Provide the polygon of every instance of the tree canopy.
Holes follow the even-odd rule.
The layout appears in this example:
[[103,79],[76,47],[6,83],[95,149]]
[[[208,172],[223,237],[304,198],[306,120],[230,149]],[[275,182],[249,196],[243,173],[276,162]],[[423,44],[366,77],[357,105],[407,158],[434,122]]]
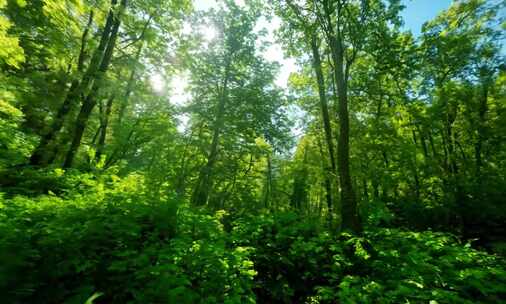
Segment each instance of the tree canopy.
[[[419,36],[405,29],[402,11],[409,2],[398,0],[215,0],[202,10],[200,0],[0,0],[0,261],[0,301],[7,303],[497,303],[506,298],[506,125],[505,2],[493,0],[454,0],[449,7],[423,24]],[[284,65],[272,59],[274,49],[297,62],[284,86],[278,81]]]

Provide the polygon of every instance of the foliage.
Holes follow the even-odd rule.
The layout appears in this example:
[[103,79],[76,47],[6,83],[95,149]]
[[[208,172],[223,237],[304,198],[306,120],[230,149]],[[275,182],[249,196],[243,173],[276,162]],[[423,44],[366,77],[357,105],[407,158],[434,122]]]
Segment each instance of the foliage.
[[[346,274],[338,285],[318,290],[316,298],[330,296],[333,300],[332,291],[344,303],[368,302],[391,303],[407,302],[414,303],[424,303],[433,301],[439,303],[495,303],[504,297],[504,262],[502,258],[488,255],[471,248],[470,244],[462,245],[452,235],[427,231],[419,233],[392,229],[377,230],[367,233],[366,238],[376,252],[376,256],[370,257],[362,252],[357,245],[357,240],[350,239],[355,245],[355,255],[361,259],[365,259],[366,275],[357,276],[353,273]],[[485,286],[482,282],[492,282]]]
[[[205,1],[175,0],[0,0],[0,303],[499,303],[505,299],[506,145],[506,69],[504,57],[504,0],[458,0],[423,25],[419,34],[405,30],[400,13],[410,1],[392,0],[217,0],[207,9],[201,9]],[[271,60],[282,53],[286,58],[282,64]],[[285,87],[281,73],[292,72]]]
[[[146,195],[141,176],[132,175],[123,179],[112,176],[102,176],[100,180],[90,181],[88,189],[62,198],[47,195],[34,198],[19,196],[1,200],[0,255],[5,262],[0,269],[3,299],[11,303],[82,303],[95,294],[100,294],[97,300],[112,303],[176,302],[181,303],[238,303],[274,301],[280,303],[305,302],[312,303],[332,303],[337,299],[345,303],[395,303],[408,301],[414,303],[434,301],[441,303],[496,303],[506,292],[504,262],[499,257],[480,252],[460,243],[454,235],[432,232],[412,232],[395,229],[372,229],[361,238],[345,234],[331,235],[317,218],[311,219],[289,212],[241,217],[231,221],[231,215],[221,211],[214,214],[191,209],[173,200],[154,200]],[[227,226],[232,227],[229,235],[223,228]]]
[[25,134],[18,129],[23,120],[23,113],[17,108],[13,106],[8,102],[2,99],[0,95],[0,153],[5,156],[0,161],[0,169],[2,169],[13,164],[17,164],[22,163],[27,156],[29,156],[33,148],[33,138]]
[[[15,68],[19,68],[19,64],[25,60],[23,49],[19,45],[19,39],[16,37],[9,34],[8,31],[12,24],[1,12],[3,8],[7,5],[7,0],[0,0],[0,44],[2,47],[0,51],[0,64],[5,64],[11,66]],[[19,9],[23,9],[26,4],[25,0],[16,1],[17,6],[18,4]]]
[[283,213],[270,216],[254,217],[248,220],[243,219],[236,222],[232,235],[237,244],[251,246],[256,249],[251,257],[258,272],[255,281],[258,298],[263,302],[291,303],[295,302],[320,303],[335,303],[337,298],[342,303],[430,303],[496,303],[505,296],[505,264],[502,258],[484,253],[471,248],[470,244],[461,244],[454,235],[428,231],[424,232],[413,232],[396,229],[374,229],[369,231],[362,237],[354,237],[347,234],[331,235],[313,220],[302,218],[292,213]]
[[218,217],[184,207],[178,208],[176,201],[150,200],[144,192],[141,177],[133,175],[124,179],[113,176],[105,177],[82,194],[75,193],[67,198],[51,196],[41,196],[35,199],[22,196],[1,200],[0,253],[3,262],[0,271],[0,278],[3,301],[11,303],[82,303],[96,292],[101,292],[100,301],[119,303],[173,302],[184,303],[242,303],[255,302],[250,286],[255,273],[252,262],[248,259],[249,249],[245,247],[227,247],[223,228],[219,222]]

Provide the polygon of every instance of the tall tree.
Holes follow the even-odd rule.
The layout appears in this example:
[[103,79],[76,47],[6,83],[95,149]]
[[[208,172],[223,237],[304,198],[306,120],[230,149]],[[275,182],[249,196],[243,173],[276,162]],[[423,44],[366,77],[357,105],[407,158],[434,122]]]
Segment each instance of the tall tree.
[[[327,167],[326,172],[328,181],[334,181],[336,191],[340,190],[337,177],[338,173],[336,161],[335,147],[330,114],[327,95],[328,88],[325,80],[321,57],[321,41],[318,29],[317,19],[315,15],[307,12],[304,8],[297,5],[294,1],[288,0],[285,7],[280,1],[277,11],[285,20],[289,24],[288,32],[284,34],[287,43],[293,49],[299,48],[300,43],[304,46],[302,52],[310,51],[312,63],[313,72],[316,77],[320,108],[325,136],[325,140],[327,153],[327,157],[330,161],[330,168]],[[302,33],[302,41],[297,40],[293,40],[295,30]],[[332,195],[329,191],[328,203],[329,213],[332,213]]]
[[[265,62],[256,52],[255,42],[257,37],[254,27],[259,15],[259,7],[254,5],[240,6],[231,1],[225,1],[224,6],[203,19],[219,31],[219,36],[209,42],[208,48],[192,58],[190,70],[192,79],[190,83],[194,98],[188,108],[196,119],[201,116],[209,125],[210,143],[205,152],[205,163],[200,169],[190,201],[195,205],[207,205],[216,175],[216,170],[220,149],[224,152],[222,157],[234,150],[255,149],[255,138],[262,137],[275,141],[283,131],[282,118],[279,107],[282,101],[277,90],[271,86],[276,66]],[[279,125],[273,126],[278,121]]]

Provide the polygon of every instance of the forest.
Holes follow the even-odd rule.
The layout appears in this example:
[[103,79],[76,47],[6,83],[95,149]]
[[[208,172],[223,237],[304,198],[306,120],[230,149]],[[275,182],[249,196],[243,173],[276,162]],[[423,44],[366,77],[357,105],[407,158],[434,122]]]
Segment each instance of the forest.
[[419,34],[405,27],[404,11],[411,1],[393,0],[0,0],[0,303],[40,303],[97,304],[108,303],[463,303],[506,303],[506,3],[502,0],[452,0],[450,5],[422,24]]

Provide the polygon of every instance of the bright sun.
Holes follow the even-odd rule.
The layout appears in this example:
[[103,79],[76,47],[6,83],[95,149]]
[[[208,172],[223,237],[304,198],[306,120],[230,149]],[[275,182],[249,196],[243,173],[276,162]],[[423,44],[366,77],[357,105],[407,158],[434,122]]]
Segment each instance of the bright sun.
[[217,38],[218,34],[218,32],[215,27],[211,25],[206,25],[208,26],[202,26],[200,29],[201,34],[202,34],[205,41],[210,42],[216,38]]
[[162,74],[156,72],[152,74],[151,74],[149,78],[150,83],[153,89],[156,93],[160,94],[164,92],[166,87],[165,80]]
[[185,74],[178,74],[172,78],[170,83],[171,91],[171,102],[174,104],[179,105],[183,105],[187,103],[189,101],[190,97],[189,93],[187,92],[187,88],[189,79],[188,78],[189,76]]

